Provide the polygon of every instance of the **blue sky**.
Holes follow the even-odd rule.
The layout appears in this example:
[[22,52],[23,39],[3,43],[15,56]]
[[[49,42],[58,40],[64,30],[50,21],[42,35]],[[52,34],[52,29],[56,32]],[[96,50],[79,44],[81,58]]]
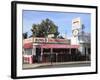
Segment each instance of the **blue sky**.
[[33,11],[23,10],[23,33],[26,32],[28,32],[28,35],[32,34],[30,30],[32,28],[32,24],[36,24],[41,23],[41,21],[47,18],[48,18],[54,22],[58,27],[58,32],[59,30],[60,34],[65,34],[69,37],[71,37],[72,33],[72,19],[79,17],[80,17],[80,18],[82,22],[85,26],[85,32],[92,32],[90,31],[91,23],[91,14],[87,13],[78,13],[64,12],[54,12],[48,11],[50,12],[44,11]]

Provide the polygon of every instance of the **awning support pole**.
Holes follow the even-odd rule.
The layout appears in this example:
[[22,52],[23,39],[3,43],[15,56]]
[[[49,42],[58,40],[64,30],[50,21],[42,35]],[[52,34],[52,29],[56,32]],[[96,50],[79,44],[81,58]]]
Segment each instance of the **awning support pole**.
[[70,55],[71,55],[70,59],[72,60],[71,49],[70,47]]
[[70,55],[71,53],[71,47],[70,49]]
[[77,53],[77,48],[75,48],[76,50],[76,55]]
[[52,54],[53,50],[52,52],[52,47],[51,50],[50,55],[51,63],[52,66],[52,58],[53,60],[52,56],[53,58]]
[[43,62],[43,48],[41,48],[41,62]]

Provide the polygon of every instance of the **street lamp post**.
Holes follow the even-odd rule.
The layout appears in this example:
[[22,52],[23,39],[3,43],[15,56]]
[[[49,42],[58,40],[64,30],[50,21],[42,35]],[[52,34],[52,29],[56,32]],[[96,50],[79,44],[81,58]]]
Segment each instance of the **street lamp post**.
[[[52,64],[53,55],[52,57],[53,49],[51,47],[50,51],[51,49],[50,54],[50,56],[51,66]],[[47,34],[47,36],[50,29],[50,25],[48,27]]]
[[[50,31],[50,26],[49,24],[46,30],[45,42],[46,44],[46,38],[48,37],[49,29]],[[52,47],[50,50],[50,56],[51,66],[52,64],[52,56],[53,58],[52,53]]]

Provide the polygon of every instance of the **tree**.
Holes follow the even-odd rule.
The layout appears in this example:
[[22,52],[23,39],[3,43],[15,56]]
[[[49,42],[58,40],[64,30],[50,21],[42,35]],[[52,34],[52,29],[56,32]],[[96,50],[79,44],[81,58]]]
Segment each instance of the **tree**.
[[58,28],[59,27],[55,25],[53,21],[52,21],[47,18],[48,19],[42,20],[40,24],[33,24],[31,31],[32,31],[33,35],[33,36],[38,37],[45,37],[49,35],[47,34],[54,34],[55,38],[59,35]]
[[37,24],[33,24],[32,27],[31,32],[32,30],[33,36],[37,36],[39,31],[39,25]]
[[27,32],[23,33],[23,37],[25,40],[28,36],[28,35]]

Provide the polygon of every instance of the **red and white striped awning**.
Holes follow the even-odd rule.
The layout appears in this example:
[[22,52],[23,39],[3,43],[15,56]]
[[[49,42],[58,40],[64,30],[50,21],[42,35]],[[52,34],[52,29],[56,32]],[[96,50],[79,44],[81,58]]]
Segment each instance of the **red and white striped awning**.
[[26,48],[33,48],[35,46],[35,47],[39,48],[37,47],[42,48],[79,48],[79,45],[73,45],[61,44],[42,44],[32,46],[34,45],[31,43],[27,43],[26,45],[25,43],[23,47]]
[[41,44],[40,47],[43,48],[79,48],[79,45],[72,45],[60,44]]

